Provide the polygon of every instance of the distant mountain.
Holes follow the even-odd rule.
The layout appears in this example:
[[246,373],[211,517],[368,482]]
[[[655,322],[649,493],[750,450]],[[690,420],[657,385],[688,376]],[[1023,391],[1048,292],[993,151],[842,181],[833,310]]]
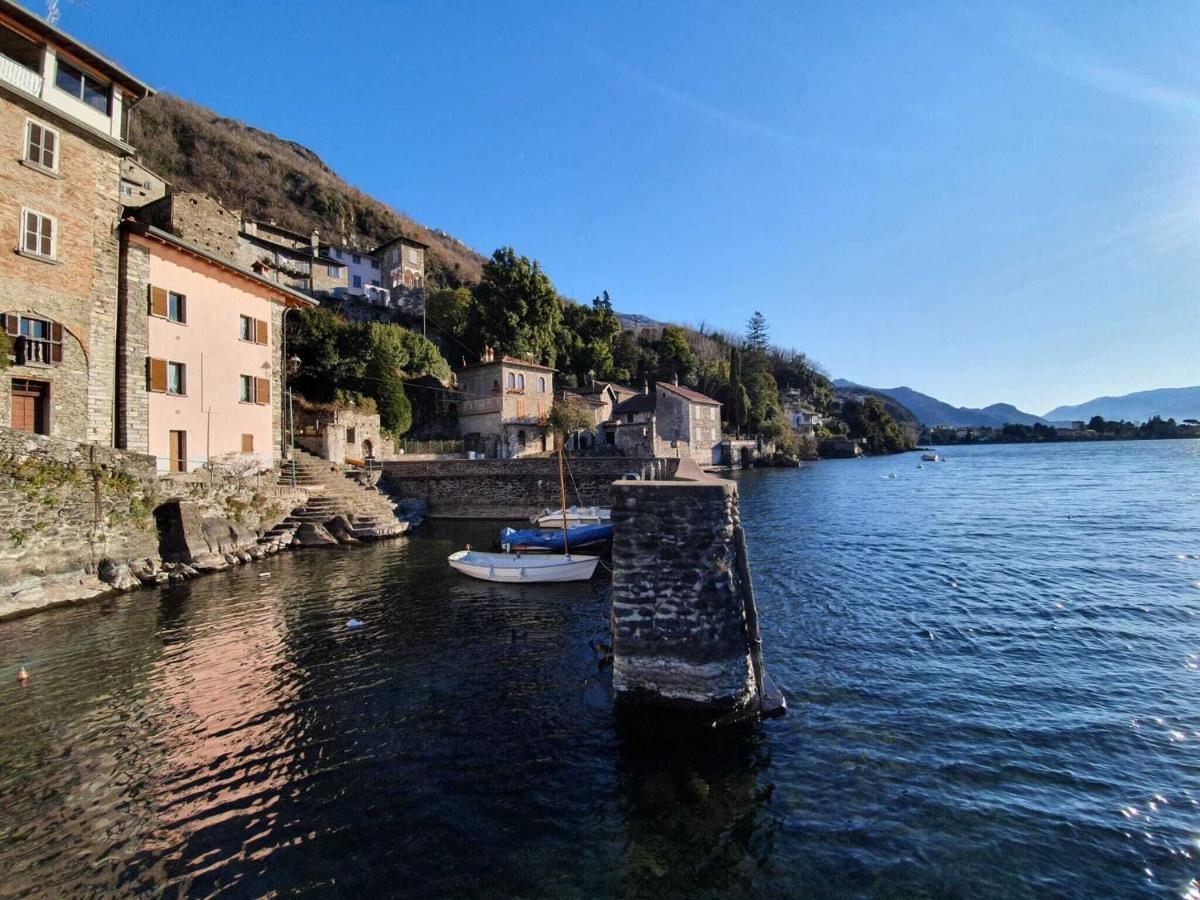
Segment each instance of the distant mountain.
[[1200,418],[1200,386],[1177,388],[1167,388],[1143,391],[1115,397],[1106,396],[1094,399],[1081,404],[1057,407],[1046,414],[1045,419],[1057,421],[1078,420],[1086,421],[1097,415],[1107,419],[1117,419],[1141,423],[1157,415],[1164,419],[1173,418],[1179,421],[1186,418]]
[[997,403],[981,409],[956,407],[905,386],[893,388],[869,388],[841,379],[835,379],[833,383],[836,387],[844,389],[857,389],[890,397],[907,409],[924,426],[982,427],[1001,427],[1006,424],[1020,424],[1031,425],[1044,420],[1040,417],[1024,412],[1009,404]]

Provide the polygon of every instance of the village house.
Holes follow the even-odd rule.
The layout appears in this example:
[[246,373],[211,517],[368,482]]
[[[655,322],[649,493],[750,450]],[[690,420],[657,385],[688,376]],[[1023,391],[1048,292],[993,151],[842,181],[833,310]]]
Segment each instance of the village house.
[[796,389],[787,389],[781,392],[781,401],[785,417],[790,425],[803,437],[813,437],[824,424],[824,417],[811,408],[802,392]]
[[407,312],[418,313],[424,310],[425,266],[425,253],[429,245],[407,237],[399,236],[377,247],[371,255],[380,262],[381,272],[380,284],[388,293],[390,304]]
[[110,444],[113,438],[118,240],[123,160],[135,154],[127,142],[128,110],[152,91],[146,84],[83,44],[9,0],[0,0],[0,130],[5,150],[0,156],[0,312],[7,337],[9,366],[0,380],[0,425],[61,438]]
[[673,383],[659,382],[652,391],[648,388],[616,405],[610,418],[603,426],[605,444],[616,448],[628,456],[643,457],[690,457],[700,465],[707,466],[720,463],[721,426],[720,403],[700,393]]
[[237,262],[244,267],[252,269],[272,281],[314,296],[331,296],[347,288],[347,268],[342,261],[322,254],[319,232],[315,230],[306,235],[277,225],[274,221],[261,221],[243,217],[239,234]]
[[386,307],[390,305],[390,295],[388,290],[382,287],[382,275],[379,257],[337,244],[322,245],[322,253],[344,264],[347,271],[347,283],[332,292],[335,297],[354,297],[361,298],[373,304]]
[[555,450],[553,438],[540,423],[549,412],[553,401],[553,369],[536,363],[505,356],[498,357],[486,347],[480,362],[457,369],[459,426],[466,450],[480,453],[487,458],[510,458]]
[[612,417],[613,410],[621,402],[631,398],[639,393],[636,389],[614,383],[593,380],[588,384],[577,388],[563,389],[564,395],[569,395],[589,411],[593,420],[592,432],[583,432],[572,435],[567,445],[569,450],[592,449],[601,439],[601,426]]
[[160,472],[186,472],[215,461],[266,469],[283,456],[284,423],[282,347],[284,310],[314,305],[314,299],[240,266],[229,259],[159,228],[129,219],[122,223],[120,249],[122,275],[118,300],[116,446],[155,455]]

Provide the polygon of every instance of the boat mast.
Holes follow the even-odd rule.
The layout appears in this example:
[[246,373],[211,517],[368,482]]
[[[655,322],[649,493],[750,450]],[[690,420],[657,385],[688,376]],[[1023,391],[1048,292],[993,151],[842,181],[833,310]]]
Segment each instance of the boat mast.
[[567,510],[565,489],[564,462],[561,435],[556,433],[555,437],[558,443],[558,455],[560,487],[560,498],[563,526],[563,535],[564,555],[569,555]]

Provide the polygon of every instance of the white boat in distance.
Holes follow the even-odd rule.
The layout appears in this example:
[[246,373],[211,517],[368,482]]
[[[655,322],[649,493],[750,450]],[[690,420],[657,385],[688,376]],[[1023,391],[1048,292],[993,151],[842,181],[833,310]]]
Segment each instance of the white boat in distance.
[[[592,506],[588,507],[572,506],[566,509],[566,522],[568,527],[572,528],[579,525],[606,524],[611,524],[611,508]],[[531,517],[530,521],[537,526],[544,529],[563,529],[564,511],[547,508]]]
[[929,452],[922,454],[921,460],[928,462],[937,462],[941,461],[941,460],[937,453]]
[[584,555],[543,554],[531,555],[508,553],[482,552],[466,549],[451,554],[448,559],[452,568],[466,575],[486,581],[510,583],[540,583],[586,581],[592,577],[599,562],[599,557]]

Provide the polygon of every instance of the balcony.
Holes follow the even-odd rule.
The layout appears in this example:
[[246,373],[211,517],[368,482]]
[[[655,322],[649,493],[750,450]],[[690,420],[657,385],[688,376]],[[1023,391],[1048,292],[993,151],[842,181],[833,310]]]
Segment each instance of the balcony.
[[8,84],[36,97],[41,96],[43,80],[40,74],[5,55],[0,54],[0,80]]

